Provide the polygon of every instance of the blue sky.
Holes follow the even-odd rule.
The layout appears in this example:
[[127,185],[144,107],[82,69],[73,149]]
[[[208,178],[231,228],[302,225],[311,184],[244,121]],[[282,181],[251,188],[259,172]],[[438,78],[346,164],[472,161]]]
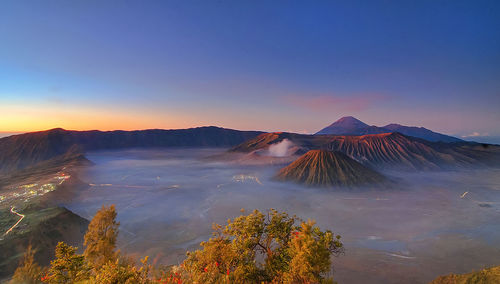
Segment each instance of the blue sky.
[[60,127],[72,129],[104,129],[177,128],[207,125],[274,131],[314,132],[342,116],[352,115],[370,124],[383,125],[392,122],[422,126],[456,136],[500,136],[500,2],[496,1],[75,1],[1,1],[0,9],[0,109],[5,115],[0,121],[0,131],[24,131]]

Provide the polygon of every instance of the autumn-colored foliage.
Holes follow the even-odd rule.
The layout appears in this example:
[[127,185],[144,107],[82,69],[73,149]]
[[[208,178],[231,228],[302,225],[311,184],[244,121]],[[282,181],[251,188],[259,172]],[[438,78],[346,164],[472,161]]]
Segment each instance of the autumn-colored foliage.
[[34,250],[30,244],[24,254],[23,259],[19,266],[16,270],[12,279],[10,283],[13,284],[33,284],[42,283],[43,272],[41,267],[34,261]]
[[74,283],[88,279],[90,275],[88,267],[83,255],[76,254],[77,248],[68,245],[63,242],[59,242],[55,251],[56,259],[51,262],[48,275],[44,278],[44,282],[57,284],[62,283]]
[[248,215],[229,220],[227,226],[214,225],[214,235],[209,241],[201,243],[202,249],[188,254],[188,258],[184,262],[182,268],[186,273],[188,282],[207,283],[260,283],[264,282],[271,283],[318,283],[328,280],[327,276],[331,269],[331,256],[343,253],[343,247],[339,236],[329,231],[324,232],[314,225],[314,221],[302,222],[300,227],[295,224],[301,220],[296,217],[272,209],[265,214],[257,210]]
[[21,275],[27,279],[34,279],[33,282],[14,282],[18,283],[137,283],[141,284],[158,283],[292,283],[333,283],[331,276],[332,267],[331,256],[343,253],[343,246],[339,236],[329,231],[322,231],[311,221],[304,222],[297,217],[272,209],[265,213],[256,210],[251,213],[228,220],[225,226],[213,224],[213,237],[200,244],[202,248],[193,252],[188,252],[185,261],[180,265],[156,270],[148,263],[148,257],[141,260],[142,265],[137,266],[128,258],[116,250],[116,239],[119,225],[116,221],[115,206],[101,207],[94,217],[85,236],[85,251],[83,255],[77,254],[77,248],[61,242],[56,246],[56,259],[52,261],[48,273],[44,274],[39,266],[34,262],[31,248],[26,252],[25,259],[13,279],[20,279]]
[[116,220],[117,213],[114,205],[107,207],[103,206],[95,215],[89,224],[88,229],[84,237],[84,244],[86,247],[84,253],[86,260],[95,268],[99,268],[111,261],[113,262],[117,259],[116,246],[116,240],[118,233],[119,224]]
[[433,280],[430,284],[489,284],[500,283],[500,266],[496,266],[465,274],[452,274],[444,276],[441,276]]

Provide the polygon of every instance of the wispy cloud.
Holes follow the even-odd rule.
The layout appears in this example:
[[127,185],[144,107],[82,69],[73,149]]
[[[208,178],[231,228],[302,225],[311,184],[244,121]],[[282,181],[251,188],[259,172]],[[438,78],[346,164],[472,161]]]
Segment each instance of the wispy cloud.
[[461,138],[468,141],[473,141],[481,143],[493,144],[497,144],[500,145],[500,136],[494,133],[481,132],[477,132],[475,131],[467,135],[461,135]]
[[489,134],[488,133],[484,133],[482,134],[478,132],[474,132],[468,135],[463,135],[460,137],[464,138],[477,137],[482,137],[489,136]]
[[301,95],[294,94],[283,97],[283,102],[290,105],[307,109],[314,111],[341,110],[348,111],[352,111],[352,112],[365,110],[382,101],[386,100],[388,97],[383,95],[375,94],[364,94],[344,96],[333,94],[309,95]]

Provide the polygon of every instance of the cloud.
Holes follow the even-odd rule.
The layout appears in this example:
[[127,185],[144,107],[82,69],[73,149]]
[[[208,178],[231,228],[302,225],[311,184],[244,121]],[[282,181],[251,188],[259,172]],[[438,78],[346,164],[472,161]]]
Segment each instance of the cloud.
[[330,111],[333,109],[338,110],[351,111],[353,112],[365,110],[382,101],[386,100],[387,96],[376,94],[367,94],[344,96],[340,96],[332,94],[326,94],[324,95],[289,95],[283,98],[284,103],[294,106],[303,108],[314,111]]
[[489,136],[489,134],[487,133],[481,134],[478,132],[474,132],[468,135],[464,135],[460,137],[464,138],[475,137],[480,137]]

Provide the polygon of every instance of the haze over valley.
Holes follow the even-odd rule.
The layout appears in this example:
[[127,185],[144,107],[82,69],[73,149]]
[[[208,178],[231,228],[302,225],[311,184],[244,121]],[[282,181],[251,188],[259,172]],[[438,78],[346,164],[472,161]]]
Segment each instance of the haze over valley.
[[[496,220],[500,211],[499,183],[500,170],[470,170],[466,172],[412,173],[386,173],[390,177],[399,180],[399,184],[389,189],[367,186],[351,190],[337,190],[330,188],[312,188],[274,181],[272,177],[279,169],[278,165],[258,166],[247,166],[199,160],[207,155],[220,153],[221,149],[203,150],[165,150],[138,150],[126,152],[110,152],[92,153],[87,156],[97,164],[84,172],[81,177],[93,185],[75,194],[64,206],[81,216],[89,219],[102,204],[116,204],[123,232],[120,236],[120,248],[135,255],[151,257],[172,264],[177,264],[183,259],[186,249],[196,249],[199,242],[210,237],[212,222],[223,224],[227,218],[238,216],[242,207],[248,210],[273,208],[316,220],[322,228],[330,228],[346,240],[346,253],[334,260],[337,281],[341,283],[362,283],[368,281],[372,283],[425,283],[442,274],[466,272],[486,266],[493,266],[500,262],[500,246],[497,241],[500,237],[500,226]],[[462,199],[463,192],[470,192]]]

